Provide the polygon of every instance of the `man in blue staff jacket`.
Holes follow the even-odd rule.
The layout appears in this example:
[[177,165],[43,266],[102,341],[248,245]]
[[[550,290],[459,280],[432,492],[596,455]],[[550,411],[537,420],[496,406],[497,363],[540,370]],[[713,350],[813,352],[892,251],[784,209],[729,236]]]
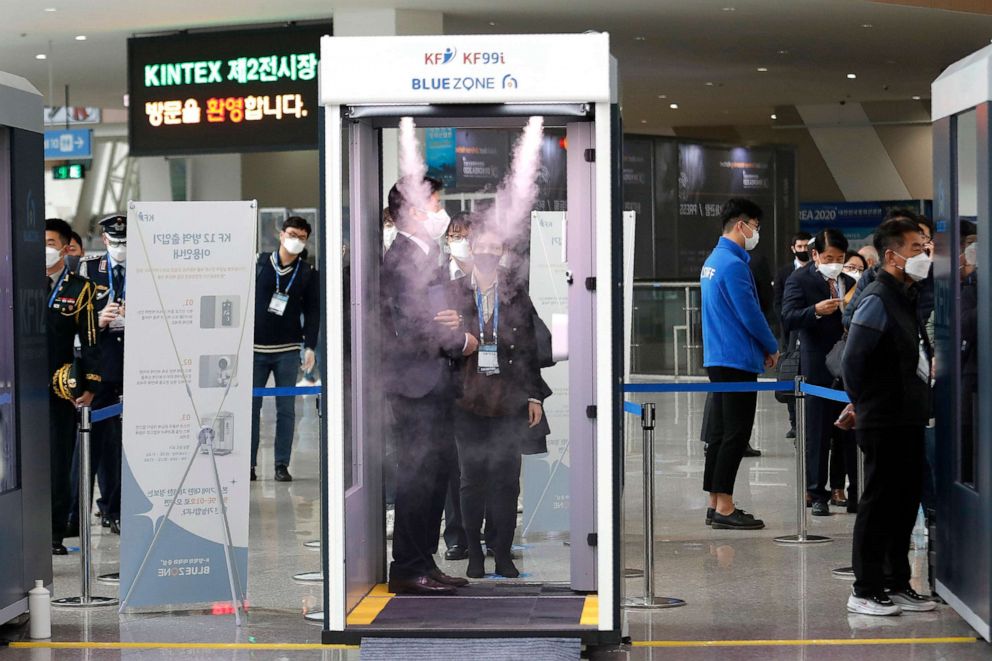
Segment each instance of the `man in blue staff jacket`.
[[[755,283],[750,270],[748,252],[757,247],[762,212],[759,206],[747,199],[730,199],[721,212],[722,236],[702,267],[701,278],[704,364],[711,382],[756,382],[757,376],[766,369],[773,369],[778,361],[778,343],[768,324],[760,306]],[[720,529],[761,529],[765,523],[735,506],[733,494],[737,471],[750,440],[758,393],[751,392],[714,393],[705,424],[707,445],[703,487],[710,495],[706,523]]]

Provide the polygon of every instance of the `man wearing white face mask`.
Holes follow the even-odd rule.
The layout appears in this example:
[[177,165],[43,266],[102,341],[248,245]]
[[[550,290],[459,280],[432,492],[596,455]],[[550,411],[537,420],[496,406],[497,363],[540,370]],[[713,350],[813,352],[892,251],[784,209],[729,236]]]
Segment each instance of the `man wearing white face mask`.
[[920,504],[923,481],[925,429],[929,419],[930,363],[932,351],[917,312],[919,288],[913,285],[928,277],[931,264],[925,249],[926,240],[916,223],[900,218],[884,222],[875,234],[882,262],[876,280],[864,290],[852,321],[842,361],[844,384],[855,411],[857,442],[865,457],[865,486],[854,529],[853,556],[855,582],[846,606],[849,612],[878,615],[934,610],[936,604],[910,587],[911,567],[908,558],[910,540]]
[[[276,387],[291,387],[296,385],[301,364],[300,352],[303,348],[302,367],[305,373],[311,371],[315,364],[315,349],[319,333],[320,313],[320,296],[318,273],[300,257],[313,228],[303,217],[291,216],[285,220],[280,235],[280,249],[271,253],[262,253],[257,260],[256,272],[253,388],[266,387],[270,374],[274,375]],[[274,446],[275,480],[283,482],[293,481],[288,469],[295,429],[295,398],[291,396],[276,397],[277,414]],[[257,479],[256,470],[260,433],[261,398],[253,398],[251,480]]]
[[[731,199],[724,205],[721,216],[722,236],[705,262],[700,274],[702,307],[704,363],[711,382],[754,382],[765,369],[773,369],[778,361],[778,342],[771,330],[760,306],[755,283],[748,265],[750,257],[747,253],[758,245],[761,208],[747,199]],[[757,392],[713,393],[704,422],[703,440],[707,445],[703,484],[710,497],[705,523],[719,529],[761,529],[765,523],[736,507],[733,496],[738,469],[751,436],[757,400]]]
[[429,178],[419,181],[401,179],[388,193],[389,209],[400,233],[384,256],[380,280],[383,342],[383,383],[395,423],[396,481],[394,534],[388,588],[393,593],[429,595],[448,595],[468,581],[443,574],[434,560],[454,449],[454,434],[451,415],[459,384],[455,361],[476,351],[479,341],[466,329],[447,297],[450,279],[437,243],[449,225],[440,203],[441,181]]
[[[848,241],[839,230],[828,228],[818,233],[811,244],[812,263],[795,272],[786,282],[782,311],[783,323],[789,332],[797,331],[799,335],[800,357],[800,373],[811,385],[833,387],[835,378],[826,367],[826,357],[843,334],[841,307],[845,294],[855,286],[855,280],[843,273]],[[845,469],[850,479],[846,506],[853,512],[855,505],[856,450],[852,436],[833,425],[843,409],[843,404],[819,398],[806,398],[806,477],[807,499],[815,516],[830,516],[829,455],[832,440],[836,437],[838,446],[843,449]],[[844,500],[834,493],[837,502]]]

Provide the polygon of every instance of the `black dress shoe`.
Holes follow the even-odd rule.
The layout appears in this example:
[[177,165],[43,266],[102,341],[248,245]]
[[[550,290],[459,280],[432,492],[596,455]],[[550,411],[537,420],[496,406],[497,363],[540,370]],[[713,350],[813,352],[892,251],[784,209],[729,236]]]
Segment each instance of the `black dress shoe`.
[[109,528],[111,525],[112,520],[111,517],[105,515],[101,515],[101,526],[105,528]]
[[705,525],[709,526],[712,525],[713,517],[715,512],[715,508],[707,508],[705,519]]
[[754,517],[739,509],[735,509],[731,514],[723,515],[718,512],[714,512],[712,524],[712,529],[731,529],[754,530],[765,528],[762,520],[755,519]]
[[274,478],[276,481],[285,482],[293,481],[292,477],[288,471],[288,467],[285,465],[277,465],[275,468],[275,474]]
[[812,510],[811,514],[814,516],[830,516],[831,514],[828,503],[825,501],[815,501],[812,505]]
[[250,481],[256,481],[257,479],[256,471],[254,467],[253,466],[250,470]]
[[121,534],[120,524],[119,520],[115,518],[111,522],[109,529],[112,534],[119,535]]
[[789,439],[793,439],[796,438],[796,432],[794,428],[792,428],[786,433],[785,438]]
[[468,558],[468,551],[466,547],[459,545],[454,545],[447,549],[444,555],[444,559],[451,561],[464,560]]
[[441,584],[453,587],[464,587],[469,585],[469,581],[463,578],[450,576],[444,573],[439,569],[434,569],[427,575],[434,581]]
[[398,595],[402,594],[432,596],[449,595],[454,594],[455,591],[453,587],[438,582],[425,575],[408,579],[396,579],[390,578],[388,585],[388,591]]
[[749,444],[744,452],[744,457],[759,457],[762,455],[761,451],[754,448]]
[[52,556],[63,556],[68,555],[68,551],[66,547],[61,543],[52,542]]

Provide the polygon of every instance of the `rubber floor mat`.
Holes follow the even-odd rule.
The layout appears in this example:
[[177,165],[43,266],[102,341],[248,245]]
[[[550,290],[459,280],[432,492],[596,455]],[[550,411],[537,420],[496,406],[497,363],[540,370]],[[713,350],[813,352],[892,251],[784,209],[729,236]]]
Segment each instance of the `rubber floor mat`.
[[487,597],[454,595],[445,597],[422,597],[392,598],[375,620],[372,626],[376,628],[436,628],[440,629],[463,628],[492,628],[503,629],[529,627],[547,629],[554,629],[579,627],[585,601],[584,596],[560,597],[518,596],[501,596]]

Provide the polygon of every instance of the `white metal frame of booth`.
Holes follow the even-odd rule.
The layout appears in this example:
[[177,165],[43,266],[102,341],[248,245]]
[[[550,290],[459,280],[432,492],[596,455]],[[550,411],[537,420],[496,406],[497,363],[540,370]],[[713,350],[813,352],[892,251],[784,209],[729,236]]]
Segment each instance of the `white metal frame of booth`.
[[[589,254],[580,257],[575,286],[592,292],[588,328],[582,330],[593,344],[592,377],[586,372],[581,411],[572,392],[572,432],[578,423],[588,428],[594,447],[595,489],[588,490],[588,508],[594,512],[592,533],[586,536],[596,555],[588,576],[599,603],[598,620],[585,639],[602,642],[619,640],[620,621],[619,532],[622,390],[620,239],[621,233],[618,157],[620,139],[616,63],[609,53],[609,34],[590,33],[575,35],[498,35],[406,37],[324,37],[321,44],[320,97],[322,108],[322,167],[324,223],[325,320],[322,504],[324,591],[324,642],[340,642],[357,638],[347,622],[351,596],[346,558],[347,498],[345,418],[348,396],[345,389],[346,359],[344,350],[346,293],[342,285],[344,228],[349,221],[338,216],[345,207],[343,157],[364,154],[362,143],[375,142],[372,130],[352,129],[349,146],[344,144],[343,128],[357,117],[433,116],[437,122],[447,118],[554,115],[559,108],[567,116],[582,108],[582,142],[595,149],[569,149],[569,166],[582,161],[591,174],[585,196],[591,236],[583,238]],[[361,190],[354,179],[367,175],[378,182],[379,164],[349,162],[350,205],[380,203],[382,192]],[[354,245],[363,238],[352,235],[352,278],[368,261]],[[487,630],[488,636],[543,635],[532,630],[522,632]],[[350,312],[377,305],[374,300],[351,300]],[[379,414],[356,406],[347,412],[360,417]],[[367,549],[370,554],[385,550],[373,542]],[[438,635],[460,635],[450,631]]]

